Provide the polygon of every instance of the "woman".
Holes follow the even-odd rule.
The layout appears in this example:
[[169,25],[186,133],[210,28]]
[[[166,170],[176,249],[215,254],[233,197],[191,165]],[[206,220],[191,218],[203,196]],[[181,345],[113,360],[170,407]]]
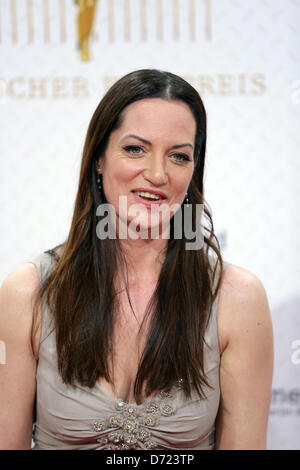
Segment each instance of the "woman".
[[[7,350],[7,365],[1,368],[0,448],[30,449],[33,422],[36,418],[34,440],[36,449],[265,449],[273,363],[272,327],[267,297],[261,281],[251,272],[222,260],[210,213],[205,204],[203,186],[206,139],[206,112],[197,91],[183,79],[171,73],[146,69],[132,72],[115,83],[100,102],[91,120],[84,146],[79,185],[70,232],[65,243],[16,268],[4,281],[0,295],[0,328]],[[187,233],[175,236],[177,228],[200,228],[196,209],[202,206],[209,224],[203,228],[203,245],[198,249],[187,249]],[[108,206],[113,209],[108,218],[101,209]],[[151,220],[152,213],[157,215],[163,206],[160,218]],[[152,228],[158,229],[158,236],[151,238]],[[108,221],[111,228],[105,234],[104,223]],[[122,196],[126,203],[125,209],[120,203]],[[163,226],[167,218],[169,223],[166,231]],[[119,234],[128,228],[125,238]]]

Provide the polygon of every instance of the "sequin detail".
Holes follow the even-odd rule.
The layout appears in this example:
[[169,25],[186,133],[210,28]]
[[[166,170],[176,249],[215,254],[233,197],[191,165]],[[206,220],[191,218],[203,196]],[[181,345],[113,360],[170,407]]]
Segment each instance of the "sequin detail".
[[106,420],[100,418],[93,421],[93,427],[94,431],[99,432],[113,428],[109,433],[97,440],[103,449],[113,450],[146,449],[156,449],[158,445],[152,435],[152,429],[158,426],[161,419],[165,416],[169,416],[175,413],[176,409],[173,401],[174,395],[172,391],[160,391],[140,406],[125,403],[122,399],[115,400],[115,412]]
[[158,411],[159,410],[159,406],[153,401],[152,401],[148,403],[145,408],[147,413],[154,413]]
[[93,426],[94,431],[98,432],[103,431],[106,427],[106,420],[104,419],[99,419],[94,421]]
[[163,404],[162,404],[160,409],[161,413],[165,416],[169,416],[173,414],[174,412],[174,408],[172,404],[170,403],[165,403]]

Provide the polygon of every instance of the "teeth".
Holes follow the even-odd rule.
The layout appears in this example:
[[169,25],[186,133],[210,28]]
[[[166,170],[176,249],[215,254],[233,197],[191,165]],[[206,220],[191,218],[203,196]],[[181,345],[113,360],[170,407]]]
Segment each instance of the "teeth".
[[161,199],[162,198],[158,196],[148,192],[136,191],[136,195],[137,194],[140,196],[149,198],[157,200]]

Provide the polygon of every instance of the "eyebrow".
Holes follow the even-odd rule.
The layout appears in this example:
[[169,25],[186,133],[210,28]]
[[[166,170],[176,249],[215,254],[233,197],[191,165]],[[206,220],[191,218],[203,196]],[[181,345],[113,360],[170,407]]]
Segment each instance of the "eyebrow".
[[[132,134],[130,134],[125,136],[121,139],[124,140],[126,138],[131,137],[139,140],[149,145],[151,145],[153,144],[149,141],[139,136]],[[193,149],[194,147],[189,143],[184,143],[182,144],[178,144],[171,147],[173,149],[175,149],[188,146],[192,148]]]

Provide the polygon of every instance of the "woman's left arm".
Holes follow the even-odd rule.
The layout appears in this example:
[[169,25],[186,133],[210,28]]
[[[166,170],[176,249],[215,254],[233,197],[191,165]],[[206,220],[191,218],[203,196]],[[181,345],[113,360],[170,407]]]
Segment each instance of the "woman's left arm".
[[230,264],[223,273],[218,309],[218,324],[219,336],[223,342],[220,369],[220,382],[221,394],[220,405],[216,422],[216,450],[231,449],[235,450],[244,449],[266,449],[268,419],[272,390],[273,362],[273,331],[270,311],[266,292],[262,283],[254,274],[243,268]]

